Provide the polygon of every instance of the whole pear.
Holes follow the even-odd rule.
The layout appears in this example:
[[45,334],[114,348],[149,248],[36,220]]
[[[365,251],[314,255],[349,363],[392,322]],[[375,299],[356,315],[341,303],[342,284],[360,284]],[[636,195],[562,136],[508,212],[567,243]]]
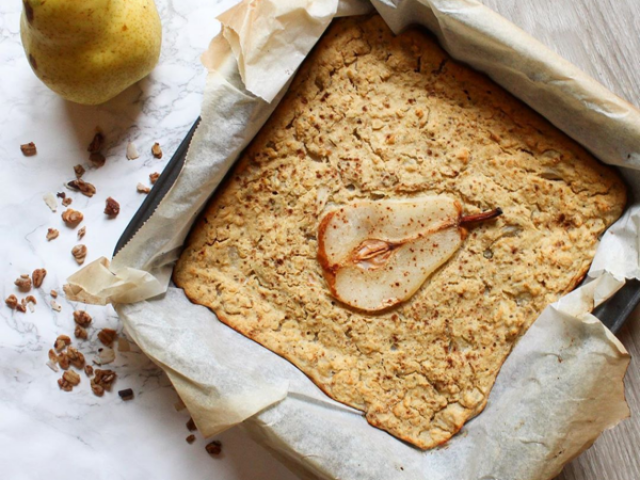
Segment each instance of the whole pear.
[[34,73],[51,89],[66,99],[82,104],[95,105],[107,101],[147,75],[158,62],[162,36],[160,19],[153,0],[23,0],[23,10],[21,18],[21,36],[24,49]]

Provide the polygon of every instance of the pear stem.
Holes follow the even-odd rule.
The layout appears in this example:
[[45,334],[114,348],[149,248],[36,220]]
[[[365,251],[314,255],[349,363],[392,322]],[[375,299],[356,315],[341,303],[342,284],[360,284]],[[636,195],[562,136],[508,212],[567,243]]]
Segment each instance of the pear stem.
[[497,217],[503,214],[502,209],[498,207],[492,210],[484,212],[462,216],[459,222],[460,225],[467,223],[477,222],[489,220]]

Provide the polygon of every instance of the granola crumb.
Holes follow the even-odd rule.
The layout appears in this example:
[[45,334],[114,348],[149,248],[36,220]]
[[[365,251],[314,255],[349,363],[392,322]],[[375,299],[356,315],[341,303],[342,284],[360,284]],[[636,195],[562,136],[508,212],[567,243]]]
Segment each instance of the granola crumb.
[[74,320],[76,324],[82,327],[86,327],[92,322],[92,318],[86,311],[80,310],[76,310],[73,314]]
[[20,145],[20,148],[24,156],[28,157],[33,156],[37,154],[37,150],[36,145],[32,142],[28,142],[30,143]]
[[59,232],[57,229],[53,228],[48,228],[46,236],[47,240],[50,241],[58,237],[59,236]]
[[10,294],[5,300],[6,305],[10,308],[12,309],[16,309],[19,304],[17,298],[14,294]]
[[78,240],[80,240],[85,236],[86,232],[86,226],[82,226],[78,231],[77,236]]
[[150,182],[152,185],[156,183],[160,175],[158,172],[154,172],[149,175]]
[[120,210],[120,206],[118,202],[114,199],[112,197],[108,197],[106,200],[106,204],[104,212],[107,215],[112,218],[116,217],[119,214]]
[[118,391],[118,394],[123,401],[128,401],[133,399],[134,398],[134,394],[133,389],[129,388],[122,390]]
[[87,252],[87,248],[84,244],[80,244],[73,247],[71,252],[76,261],[79,265],[83,264],[86,258]]
[[72,204],[73,200],[71,197],[66,197],[66,198],[61,201],[63,202],[61,202],[63,206],[67,207]]
[[152,151],[153,156],[158,159],[161,159],[163,155],[163,153],[160,147],[159,143],[156,142],[152,147],[151,151]]
[[56,290],[52,290],[51,289],[50,294],[52,298],[57,298],[58,296],[58,294]]
[[62,219],[68,227],[75,228],[83,219],[83,214],[80,212],[69,208],[62,213]]
[[59,312],[62,310],[62,306],[55,301],[56,300],[51,300],[50,304],[53,310],[57,312]]
[[135,146],[132,142],[129,142],[127,146],[126,152],[126,156],[128,160],[134,160],[140,157],[136,147]]
[[207,452],[210,456],[215,456],[219,455],[222,451],[222,443],[219,441],[215,440],[207,444],[205,448]]
[[31,275],[33,285],[36,289],[41,287],[45,277],[47,273],[46,269],[37,269],[32,272],[32,277]]
[[76,325],[75,329],[74,330],[74,335],[76,338],[86,340],[88,337],[88,333],[86,329],[79,325]]
[[22,313],[26,313],[26,310],[27,308],[25,299],[23,298],[20,302],[16,307],[16,310]]
[[194,434],[190,434],[190,435],[185,438],[187,439],[185,439],[188,444],[193,444],[195,442],[196,438]]
[[81,165],[79,164],[74,166],[74,172],[76,176],[76,178],[80,179],[84,174],[85,172],[85,168]]
[[96,189],[94,185],[88,182],[83,181],[83,180],[78,178],[74,180],[67,182],[66,187],[74,191],[78,191],[84,195],[88,197],[92,197],[96,193]]
[[85,365],[84,370],[84,371],[88,378],[89,377],[93,376],[94,372],[93,367],[90,365]]
[[66,197],[66,193],[64,192],[57,192],[56,195],[56,197],[62,199],[63,201]]
[[187,429],[190,431],[195,431],[197,428],[192,418],[189,418],[188,422],[186,424]]
[[71,344],[71,339],[69,336],[65,335],[59,335],[55,341],[54,343],[54,347],[57,352],[61,351],[69,345]]
[[137,184],[137,189],[138,193],[148,194],[150,192],[150,188],[140,183]]
[[98,338],[102,344],[108,347],[112,346],[115,339],[116,339],[117,333],[114,329],[103,328],[98,334]]
[[22,274],[19,278],[15,280],[14,284],[18,287],[19,290],[23,292],[27,292],[31,290],[32,286],[32,281],[28,274]]

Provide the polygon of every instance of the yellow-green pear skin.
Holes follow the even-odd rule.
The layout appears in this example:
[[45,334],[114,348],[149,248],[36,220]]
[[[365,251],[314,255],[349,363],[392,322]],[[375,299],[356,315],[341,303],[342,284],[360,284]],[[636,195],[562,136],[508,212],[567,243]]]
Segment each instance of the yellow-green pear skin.
[[21,35],[23,47],[35,74],[50,88],[64,98],[81,104],[96,105],[107,101],[147,75],[157,63],[160,52],[162,34],[160,18],[153,0],[23,0],[23,10],[21,20]]

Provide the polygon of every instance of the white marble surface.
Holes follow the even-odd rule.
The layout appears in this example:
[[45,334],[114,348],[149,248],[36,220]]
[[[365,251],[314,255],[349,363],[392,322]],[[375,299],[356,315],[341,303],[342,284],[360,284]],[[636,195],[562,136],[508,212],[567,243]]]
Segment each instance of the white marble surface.
[[[156,0],[163,22],[163,42],[160,63],[149,77],[101,107],[85,107],[65,102],[46,88],[31,72],[20,44],[19,31],[20,1],[0,1],[0,165],[0,297],[0,479],[73,479],[90,478],[163,479],[294,479],[293,475],[237,428],[220,436],[224,450],[220,458],[213,459],[203,450],[207,442],[199,435],[193,446],[186,443],[188,412],[173,409],[178,397],[164,374],[138,350],[118,354],[114,367],[119,377],[112,392],[99,399],[91,393],[88,379],[82,374],[81,384],[68,394],[60,390],[56,382],[60,376],[46,366],[48,351],[59,334],[73,335],[73,310],[84,307],[57,298],[63,309],[59,314],[49,307],[51,288],[61,293],[63,282],[78,267],[70,252],[77,243],[76,230],[68,229],[61,220],[62,206],[53,214],[41,198],[47,192],[64,191],[74,199],[71,206],[85,214],[87,262],[104,255],[109,257],[124,228],[145,197],[136,191],[137,182],[149,184],[148,174],[161,170],[199,113],[205,73],[198,58],[218,29],[215,16],[235,1],[189,0]],[[30,273],[37,268],[46,268],[48,273],[42,288],[32,291],[38,302],[34,313],[14,312],[4,305],[4,298],[13,293],[22,298],[13,282],[21,273]],[[100,344],[95,336],[101,327],[121,328],[112,308],[90,306],[86,308],[94,320],[89,341],[73,341],[89,359]],[[103,128],[107,139],[107,163],[100,169],[91,168],[86,150],[96,126]],[[62,183],[74,178],[73,165],[83,164],[87,170],[84,179],[97,187],[97,193],[92,199],[66,190]],[[117,218],[109,221],[102,211],[109,195],[120,201],[121,211]],[[36,143],[39,154],[29,158],[22,156],[18,145],[32,141]],[[129,162],[125,155],[127,141],[133,141],[142,156]],[[132,402],[122,402],[115,391],[132,387],[136,396]],[[161,161],[152,157],[149,149],[157,140],[165,153]],[[49,243],[45,237],[48,227],[58,228],[60,236]]]

